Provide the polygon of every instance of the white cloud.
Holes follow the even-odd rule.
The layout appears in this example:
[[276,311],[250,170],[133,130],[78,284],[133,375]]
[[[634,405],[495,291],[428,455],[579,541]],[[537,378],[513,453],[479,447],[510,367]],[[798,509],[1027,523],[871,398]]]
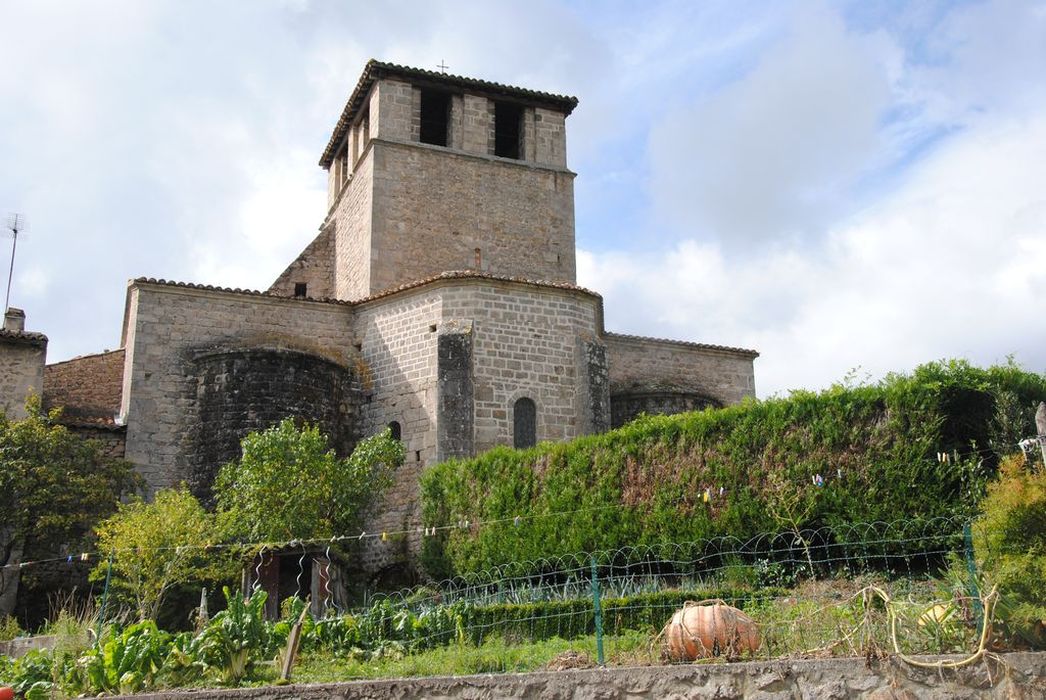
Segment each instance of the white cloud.
[[237,210],[228,212],[228,234],[219,239],[199,241],[193,248],[193,263],[195,279],[220,286],[264,288],[286,267],[318,232],[320,217],[315,213],[325,211],[327,191],[317,185],[314,178],[303,177],[303,173],[315,169],[315,154],[305,150],[292,150],[274,162],[264,162],[259,159],[249,159],[243,164],[248,172],[242,179],[245,184],[243,193],[234,200],[239,205]]
[[1046,296],[1046,192],[1046,113],[1032,119],[983,123],[957,136],[917,167],[894,193],[828,232],[824,246],[810,253],[776,247],[750,257],[724,256],[717,244],[683,241],[670,250],[637,258],[618,254],[581,253],[579,268],[581,283],[605,293],[608,323],[612,329],[752,347],[763,353],[757,364],[757,388],[761,395],[794,388],[823,386],[842,378],[848,370],[859,365],[876,376],[942,357],[963,356],[984,363],[1002,360],[1011,353],[1037,372],[1046,369],[1046,324],[1041,322],[1041,302]]
[[851,185],[869,166],[881,144],[878,123],[888,97],[888,74],[873,48],[873,42],[848,32],[836,14],[812,7],[795,19],[789,34],[765,52],[756,68],[735,83],[665,116],[652,130],[650,152],[652,170],[651,191],[656,214],[673,228],[695,231],[702,237],[718,239],[729,248],[805,234],[832,220]]

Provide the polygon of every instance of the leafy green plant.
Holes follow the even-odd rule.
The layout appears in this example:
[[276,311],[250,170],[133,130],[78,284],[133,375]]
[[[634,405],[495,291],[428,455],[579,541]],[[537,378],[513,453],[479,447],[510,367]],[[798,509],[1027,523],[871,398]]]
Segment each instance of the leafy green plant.
[[238,593],[234,594],[225,586],[223,590],[227,603],[226,609],[216,614],[201,633],[197,641],[196,651],[207,665],[219,669],[224,683],[236,685],[249,674],[252,666],[269,647],[271,642],[270,631],[265,620],[265,603],[268,595],[263,591],[255,591],[247,600]]
[[79,659],[84,676],[84,690],[93,693],[130,694],[152,687],[167,658],[171,642],[171,635],[158,629],[153,621],[147,620],[131,625],[85,654]]
[[[83,541],[95,523],[115,511],[122,495],[135,489],[139,482],[129,462],[107,458],[98,443],[80,438],[58,423],[60,410],[42,411],[39,397],[31,397],[27,404],[28,417],[15,421],[0,413],[0,452],[3,456],[3,467],[0,471],[0,509],[5,523],[0,530],[0,566],[18,562],[12,558],[19,554],[25,559],[49,558],[58,554],[61,545],[72,545]],[[0,580],[0,594],[21,584],[33,586],[31,570],[23,576],[3,576]]]
[[200,637],[189,632],[183,632],[172,637],[167,654],[159,674],[161,682],[172,687],[182,687],[189,683],[199,681],[210,670],[200,649],[201,641]]
[[31,650],[13,663],[10,680],[16,696],[28,698],[49,698],[56,681],[54,674],[54,665],[52,656],[49,651],[39,650]]
[[[208,582],[228,577],[233,562],[226,554],[226,550],[207,550],[207,546],[215,537],[216,525],[213,517],[207,513],[193,495],[185,487],[175,490],[160,490],[149,503],[139,499],[120,505],[118,512],[97,526],[98,548],[111,554],[114,590],[127,597],[134,606],[139,619],[155,619],[165,597],[174,586],[189,582]],[[92,580],[104,580],[108,572],[109,560],[101,559],[91,574]]]
[[978,564],[988,584],[998,585],[1001,597],[996,609],[1012,642],[1020,641],[1038,648],[1046,647],[1046,471],[1033,472],[1028,469],[1023,455],[1014,455],[1003,462],[998,479],[989,484],[987,495],[981,505],[982,514],[973,528],[973,539]]
[[248,434],[242,441],[243,458],[223,466],[216,481],[215,490],[224,525],[232,535],[251,542],[322,537],[343,533],[356,524],[364,508],[390,483],[392,471],[402,463],[405,454],[402,442],[393,439],[389,430],[361,440],[348,458],[339,459],[318,427],[307,425],[300,429],[289,418],[266,431]]

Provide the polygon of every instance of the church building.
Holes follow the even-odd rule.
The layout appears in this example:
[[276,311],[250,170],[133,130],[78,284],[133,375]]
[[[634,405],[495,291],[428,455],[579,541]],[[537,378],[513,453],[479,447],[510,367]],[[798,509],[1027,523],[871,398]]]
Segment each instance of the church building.
[[365,67],[318,161],[328,174],[328,205],[317,235],[264,292],[142,278],[128,282],[120,349],[45,366],[46,336],[24,330],[24,316],[12,308],[0,336],[0,407],[17,414],[28,389],[42,394],[45,405],[64,407],[64,421],[134,463],[152,490],[184,483],[206,501],[218,466],[237,457],[241,437],[290,416],[319,424],[340,453],[348,452],[359,438],[389,426],[406,447],[407,459],[369,530],[409,528],[418,525],[417,480],[424,466],[505,445],[527,447],[539,441],[561,441],[619,426],[641,413],[669,413],[732,404],[754,394],[753,351],[684,340],[663,340],[609,332],[604,327],[602,297],[576,285],[573,172],[567,167],[566,122],[578,99],[370,60]]

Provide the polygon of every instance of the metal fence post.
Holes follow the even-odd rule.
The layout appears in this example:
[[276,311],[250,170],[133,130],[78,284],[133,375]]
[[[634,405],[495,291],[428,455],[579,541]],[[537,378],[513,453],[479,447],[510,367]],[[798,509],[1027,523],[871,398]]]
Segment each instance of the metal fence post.
[[602,667],[605,662],[604,656],[603,635],[603,624],[600,592],[596,560],[595,556],[591,556],[591,584],[593,600],[597,658],[597,664]]
[[964,527],[964,557],[966,561],[968,576],[968,591],[971,598],[972,608],[975,620],[975,624],[977,628],[981,628],[983,621],[983,608],[977,583],[977,569],[974,554],[972,538],[972,528],[970,523],[966,523]]

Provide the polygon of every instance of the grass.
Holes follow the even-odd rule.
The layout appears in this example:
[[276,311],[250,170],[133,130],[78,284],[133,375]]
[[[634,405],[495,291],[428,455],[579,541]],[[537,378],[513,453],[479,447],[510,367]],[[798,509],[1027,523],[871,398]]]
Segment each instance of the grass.
[[[348,680],[405,677],[529,672],[543,670],[555,659],[567,652],[578,652],[594,664],[596,657],[596,641],[594,635],[570,640],[554,638],[536,642],[519,642],[501,637],[489,639],[481,645],[454,645],[407,656],[389,655],[366,659],[318,653],[303,655],[294,672],[294,682],[335,682]],[[612,638],[615,651],[606,661],[612,665],[632,665],[649,655],[650,635],[640,632],[630,632]]]
[[[756,658],[796,658],[842,656],[863,656],[885,650],[889,643],[886,610],[874,600],[867,606],[859,593],[866,584],[889,585],[881,581],[843,578],[803,583],[788,596],[767,599],[748,610],[761,627],[762,643]],[[295,670],[294,681],[313,683],[382,678],[531,672],[545,669],[556,659],[571,651],[593,665],[596,658],[596,638],[591,635],[567,640],[557,637],[534,642],[511,636],[496,636],[478,645],[458,644],[407,655],[393,646],[372,654],[334,654],[318,651],[302,655]],[[907,650],[937,653],[968,649],[969,635],[965,633],[945,640],[938,629],[918,624],[918,618],[938,597],[934,582],[902,582],[889,586],[899,607],[901,640]],[[663,664],[656,628],[604,636],[605,663],[612,666]]]

